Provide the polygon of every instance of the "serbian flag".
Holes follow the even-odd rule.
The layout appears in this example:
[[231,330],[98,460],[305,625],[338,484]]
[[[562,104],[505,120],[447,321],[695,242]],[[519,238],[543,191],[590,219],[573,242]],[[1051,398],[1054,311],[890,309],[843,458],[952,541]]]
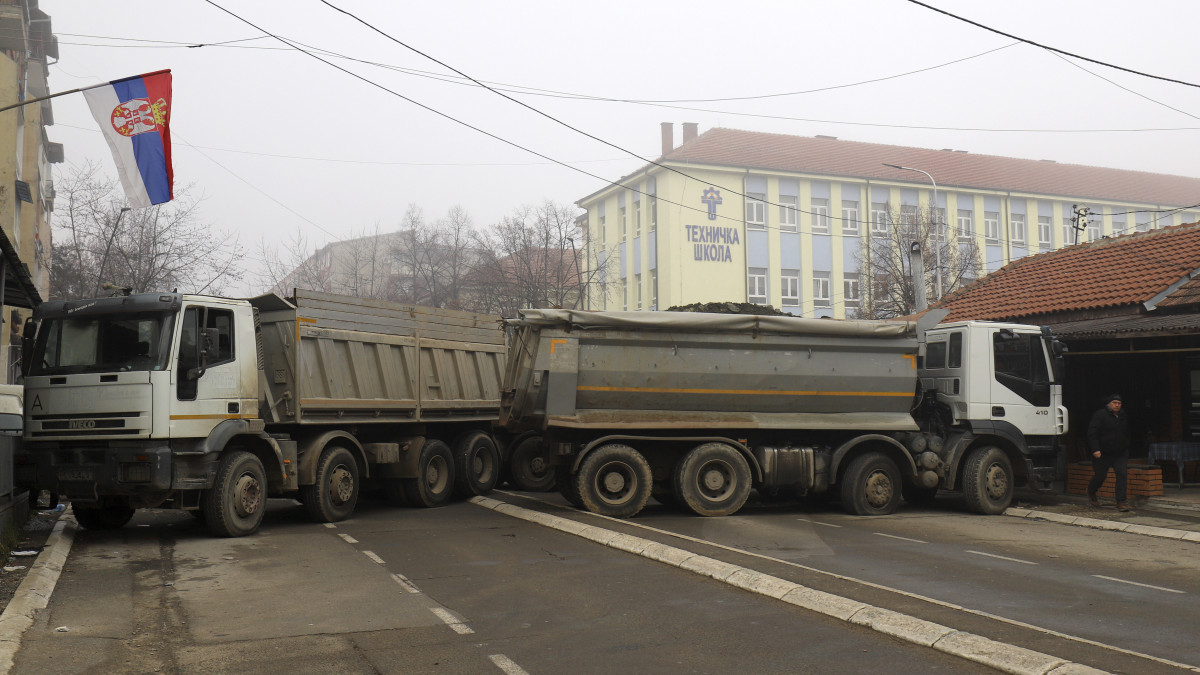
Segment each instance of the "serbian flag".
[[134,208],[146,207],[173,199],[173,176],[169,127],[171,103],[171,75],[169,69],[146,74],[117,80],[84,90],[84,96],[112,151],[129,205]]

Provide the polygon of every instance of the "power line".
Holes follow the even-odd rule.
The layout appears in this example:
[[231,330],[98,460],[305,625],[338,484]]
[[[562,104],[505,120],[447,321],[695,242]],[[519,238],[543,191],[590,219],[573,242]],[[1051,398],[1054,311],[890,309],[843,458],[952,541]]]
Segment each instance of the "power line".
[[1072,66],[1079,69],[1116,87],[1134,95],[1156,104],[1195,119],[1200,120],[1198,116],[1170,105],[1124,86],[1112,80],[1090,70],[1082,66],[1059,54],[1052,54],[1058,58]]
[[988,31],[1034,46],[1053,52],[1129,73],[1163,81],[1179,84],[1200,89],[1200,85],[1176,79],[1155,75],[1105,62],[1094,59],[1046,45],[1002,31],[933,6],[917,0],[908,0],[909,2]]

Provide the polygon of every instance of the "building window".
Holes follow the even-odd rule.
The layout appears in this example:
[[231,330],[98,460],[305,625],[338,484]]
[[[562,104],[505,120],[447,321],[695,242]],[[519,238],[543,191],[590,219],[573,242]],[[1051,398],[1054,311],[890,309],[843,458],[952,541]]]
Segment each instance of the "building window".
[[1074,226],[1075,224],[1073,214],[1068,216],[1065,211],[1062,220],[1062,232],[1063,236],[1062,241],[1064,246],[1070,245],[1078,243],[1078,235]]
[[767,270],[764,268],[749,268],[748,273],[748,302],[763,305],[767,304]]
[[1087,241],[1097,241],[1100,237],[1100,228],[1102,217],[1100,214],[1093,212],[1088,215],[1087,230]]
[[859,211],[859,205],[857,201],[842,200],[842,230],[843,234],[857,236],[860,234],[860,228],[858,215]]
[[657,200],[656,196],[652,195],[649,198],[649,231],[652,232],[656,231],[657,221]]
[[619,207],[619,239],[621,242],[625,242],[627,238],[627,214],[626,207],[623,205]]
[[1181,224],[1189,224],[1199,222],[1200,218],[1197,213],[1193,212],[1185,212],[1182,216]]
[[881,203],[873,202],[871,205],[871,231],[874,236],[886,236],[888,228],[888,224],[889,220],[887,203]]
[[965,209],[958,209],[957,222],[958,236],[963,237],[969,237],[974,233],[973,224],[973,211]]
[[643,299],[642,274],[635,274],[636,298],[636,309],[640,311],[643,309]]
[[901,205],[901,224],[905,226],[916,225],[918,218],[918,206],[914,205]]
[[984,232],[986,240],[990,243],[999,243],[1000,237],[1000,216],[999,212],[984,211]]
[[766,217],[766,213],[765,194],[759,193],[747,193],[745,205],[745,218],[747,225],[756,229],[765,229],[767,224]]
[[813,293],[814,305],[818,307],[831,307],[831,281],[829,272],[818,272],[814,274],[813,285]]
[[781,302],[784,307],[798,307],[800,303],[800,286],[799,271],[794,269],[785,269],[781,271]]
[[1043,247],[1048,247],[1052,246],[1052,220],[1050,216],[1038,216],[1039,232],[1039,244]]
[[634,201],[634,237],[636,238],[641,236],[642,222],[640,201]]
[[829,231],[829,200],[825,198],[811,198],[812,222],[812,234],[827,234]]
[[598,216],[599,238],[602,250],[606,245],[606,217],[602,214]]
[[657,270],[650,270],[650,304],[649,308],[652,312],[658,309],[658,279]]
[[798,228],[798,196],[782,195],[779,197],[780,203],[780,230],[795,232]]
[[1117,236],[1125,234],[1127,229],[1125,214],[1120,214],[1122,215],[1112,217],[1112,234]]
[[846,274],[844,277],[844,303],[845,307],[859,307],[861,298],[860,293],[860,282],[858,273]]
[[619,291],[621,296],[622,306],[622,311],[628,311],[629,307],[627,289],[627,280],[621,280],[620,287]]
[[1010,238],[1012,243],[1017,244],[1024,245],[1026,242],[1025,218],[1024,214],[1012,214],[1010,217]]
[[1148,232],[1151,228],[1150,215],[1145,213],[1139,213],[1135,215],[1136,221],[1136,232]]

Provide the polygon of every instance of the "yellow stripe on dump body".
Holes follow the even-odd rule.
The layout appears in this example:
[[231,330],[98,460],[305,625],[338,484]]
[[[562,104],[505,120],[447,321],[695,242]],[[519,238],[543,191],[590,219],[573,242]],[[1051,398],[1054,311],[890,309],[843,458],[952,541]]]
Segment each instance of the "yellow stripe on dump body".
[[795,391],[759,390],[700,389],[637,387],[579,386],[578,391],[641,393],[715,394],[809,396],[873,396],[896,397],[914,397],[914,392],[853,392],[831,391]]

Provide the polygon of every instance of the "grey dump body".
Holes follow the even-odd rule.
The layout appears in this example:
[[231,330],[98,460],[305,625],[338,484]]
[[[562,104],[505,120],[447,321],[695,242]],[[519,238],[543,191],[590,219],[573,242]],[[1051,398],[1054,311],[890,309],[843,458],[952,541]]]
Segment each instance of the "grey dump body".
[[292,423],[306,425],[350,424],[390,424],[411,422],[494,421],[499,405],[499,389],[506,353],[503,330],[495,316],[297,290],[293,303],[271,294],[250,300],[258,310],[262,338],[263,374],[261,416],[270,424]]
[[513,325],[516,330],[505,382],[506,398],[500,422],[515,429],[589,428],[658,429],[848,429],[900,431],[918,429],[911,415],[917,384],[918,325],[914,322],[846,321],[769,316],[678,313],[584,312],[568,310],[527,310]]

